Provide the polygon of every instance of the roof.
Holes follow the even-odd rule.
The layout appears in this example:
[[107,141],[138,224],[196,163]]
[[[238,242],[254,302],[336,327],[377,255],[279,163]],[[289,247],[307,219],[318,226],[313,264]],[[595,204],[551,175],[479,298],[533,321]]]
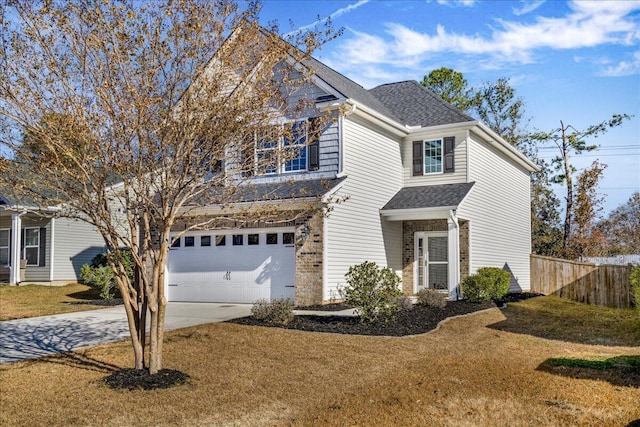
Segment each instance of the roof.
[[415,81],[404,81],[395,83],[384,84],[369,90],[372,95],[398,116],[403,124],[411,126],[419,126],[424,127],[474,121],[476,120],[462,112],[443,100],[431,91]]
[[[307,198],[318,198],[324,195],[346,179],[346,176],[341,178],[323,179],[289,180],[281,182],[274,182],[254,184],[250,184],[238,186],[236,191],[227,198],[223,192],[228,192],[227,188],[222,188],[218,190],[225,201],[231,203],[235,203],[265,201],[279,201],[300,199]],[[215,199],[215,195],[211,199]]]
[[383,210],[416,209],[434,208],[457,207],[466,196],[475,183],[464,183],[409,187],[403,188],[390,199],[382,209]]

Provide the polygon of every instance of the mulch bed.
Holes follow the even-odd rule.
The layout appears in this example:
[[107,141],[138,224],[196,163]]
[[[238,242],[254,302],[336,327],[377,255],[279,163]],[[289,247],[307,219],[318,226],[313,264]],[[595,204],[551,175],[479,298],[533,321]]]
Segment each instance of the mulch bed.
[[345,334],[379,336],[402,336],[422,334],[436,328],[441,321],[449,317],[476,312],[485,309],[498,306],[492,301],[479,303],[475,303],[464,301],[454,301],[448,303],[445,308],[435,308],[418,305],[409,310],[403,310],[395,314],[394,318],[387,321],[379,320],[370,324],[360,323],[359,318],[347,316],[334,316],[298,315],[289,323],[285,325],[269,324],[250,316],[228,321],[232,323],[246,325],[275,327],[315,332],[324,332]]
[[165,369],[160,370],[157,374],[151,375],[147,369],[131,369],[122,369],[114,372],[103,380],[111,389],[117,389],[134,390],[138,389],[143,390],[164,389],[184,383],[190,376],[177,370]]
[[[342,316],[336,316],[296,315],[292,321],[286,325],[270,324],[251,316],[227,321],[231,323],[245,325],[274,327],[315,332],[323,332],[358,335],[381,336],[403,336],[423,334],[436,328],[440,322],[450,317],[467,314],[490,308],[501,307],[506,303],[519,301],[542,295],[533,293],[513,293],[496,302],[491,301],[476,303],[463,300],[459,301],[449,301],[444,308],[437,308],[418,305],[414,305],[412,309],[399,311],[391,320],[379,320],[370,324],[361,324],[358,317]],[[335,311],[353,308],[343,304],[328,304],[324,305],[305,307],[297,307],[296,310]]]

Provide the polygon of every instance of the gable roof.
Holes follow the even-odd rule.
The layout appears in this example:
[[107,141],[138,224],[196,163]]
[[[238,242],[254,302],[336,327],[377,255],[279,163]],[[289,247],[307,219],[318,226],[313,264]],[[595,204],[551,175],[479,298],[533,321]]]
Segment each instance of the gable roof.
[[458,206],[466,196],[476,182],[464,183],[409,187],[402,188],[399,192],[394,195],[382,209],[383,211],[394,210],[414,209],[437,208],[454,208]]
[[405,81],[395,83],[383,84],[368,91],[398,116],[403,124],[411,126],[419,126],[424,127],[474,121],[471,117],[444,101],[431,91],[415,81]]

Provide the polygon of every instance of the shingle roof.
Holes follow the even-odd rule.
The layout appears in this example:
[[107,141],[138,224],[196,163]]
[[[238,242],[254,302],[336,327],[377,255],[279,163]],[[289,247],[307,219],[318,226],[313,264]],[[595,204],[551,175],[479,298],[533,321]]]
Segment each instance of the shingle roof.
[[466,196],[475,183],[464,183],[409,187],[402,188],[399,192],[394,195],[382,209],[383,210],[410,209],[432,208],[443,207],[451,207],[458,206]]
[[319,61],[314,58],[311,58],[304,63],[315,71],[316,76],[328,84],[346,98],[350,98],[363,104],[396,121],[404,124],[399,117],[373,94],[360,85]]
[[[238,186],[235,192],[228,197],[221,193],[229,190],[225,188],[218,190],[226,201],[230,203],[252,202],[259,201],[279,201],[292,200],[304,198],[317,198],[324,195],[343,181],[346,177],[331,179],[319,179],[291,180],[280,182],[275,182],[255,184],[250,184]],[[216,196],[212,194],[212,199],[215,200]]]
[[474,121],[474,119],[444,101],[435,94],[415,81],[404,81],[395,83],[383,84],[368,91],[374,96],[398,117],[402,123],[411,126],[432,126],[455,123]]

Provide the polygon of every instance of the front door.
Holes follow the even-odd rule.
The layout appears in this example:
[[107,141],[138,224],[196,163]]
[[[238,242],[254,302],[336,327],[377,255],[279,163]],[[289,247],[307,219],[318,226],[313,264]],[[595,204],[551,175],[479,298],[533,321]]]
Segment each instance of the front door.
[[448,237],[446,232],[417,232],[415,235],[415,270],[414,279],[416,292],[424,288],[428,288],[448,292]]

